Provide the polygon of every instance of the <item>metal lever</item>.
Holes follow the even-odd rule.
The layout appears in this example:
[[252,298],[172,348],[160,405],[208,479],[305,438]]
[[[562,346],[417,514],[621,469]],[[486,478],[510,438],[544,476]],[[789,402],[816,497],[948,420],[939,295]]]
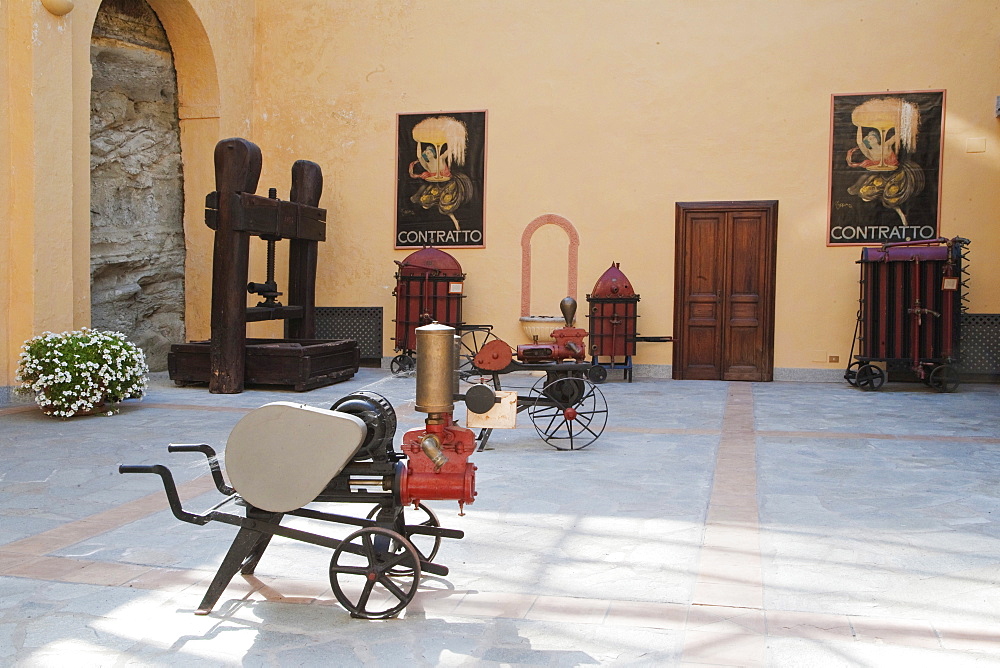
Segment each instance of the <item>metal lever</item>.
[[211,517],[188,512],[183,510],[172,475],[169,469],[162,465],[119,465],[119,474],[138,473],[155,474],[161,477],[170,508],[174,516],[180,520],[199,525],[203,525],[211,521]]
[[226,484],[224,479],[218,462],[217,455],[213,448],[206,444],[170,444],[167,449],[169,453],[184,452],[200,452],[205,455],[208,460],[210,470],[216,487],[223,495],[230,496],[236,493],[234,489]]

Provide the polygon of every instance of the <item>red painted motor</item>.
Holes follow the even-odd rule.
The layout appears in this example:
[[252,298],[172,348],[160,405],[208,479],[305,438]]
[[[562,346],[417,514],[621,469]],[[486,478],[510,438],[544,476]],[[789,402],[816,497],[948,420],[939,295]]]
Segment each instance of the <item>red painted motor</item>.
[[554,341],[521,345],[517,345],[517,359],[523,362],[559,361],[570,360],[583,361],[587,354],[586,347],[583,339],[587,336],[587,331],[573,326],[577,307],[576,301],[570,297],[566,297],[559,305],[566,323],[565,327],[554,329],[550,335]]
[[475,435],[472,430],[455,425],[452,418],[457,380],[455,369],[456,345],[454,328],[437,323],[415,329],[417,349],[420,361],[417,372],[416,410],[428,414],[423,428],[410,429],[403,437],[402,451],[408,458],[408,464],[399,476],[399,492],[402,505],[416,504],[426,500],[457,500],[461,508],[475,501],[475,476],[476,466],[467,460],[476,448]]
[[448,253],[432,247],[426,247],[409,255],[401,262],[396,262],[399,268],[395,276],[397,284],[393,294],[396,298],[396,308],[395,349],[405,354],[412,353],[416,349],[415,328],[437,322],[457,328],[462,325],[462,309],[464,274],[458,261]]

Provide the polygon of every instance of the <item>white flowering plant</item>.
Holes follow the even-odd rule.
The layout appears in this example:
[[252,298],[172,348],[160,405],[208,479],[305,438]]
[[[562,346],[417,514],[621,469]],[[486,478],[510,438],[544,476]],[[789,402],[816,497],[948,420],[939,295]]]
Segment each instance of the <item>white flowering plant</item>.
[[142,397],[148,384],[148,368],[143,351],[119,332],[84,329],[60,333],[45,332],[26,341],[22,346],[16,380],[20,384],[18,391],[25,394],[34,394],[36,403],[48,415],[65,417],[94,412],[107,405],[109,414],[114,414],[116,404],[125,399]]

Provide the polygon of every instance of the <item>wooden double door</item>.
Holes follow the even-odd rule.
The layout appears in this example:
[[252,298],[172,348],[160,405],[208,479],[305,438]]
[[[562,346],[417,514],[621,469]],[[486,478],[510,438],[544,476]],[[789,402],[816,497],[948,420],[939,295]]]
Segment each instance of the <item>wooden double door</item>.
[[720,202],[678,203],[676,207],[675,292],[673,379],[768,381],[773,380],[773,346],[777,201],[752,201],[748,202]]

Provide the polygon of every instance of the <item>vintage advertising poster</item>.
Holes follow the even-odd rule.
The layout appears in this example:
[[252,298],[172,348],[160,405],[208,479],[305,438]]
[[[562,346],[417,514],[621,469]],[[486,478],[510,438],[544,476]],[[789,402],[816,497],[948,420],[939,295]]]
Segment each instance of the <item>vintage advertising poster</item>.
[[414,114],[399,114],[397,122],[397,173],[395,249],[429,247],[485,247],[484,226],[486,111],[469,111]]
[[827,246],[856,245],[879,245],[886,242],[937,239],[938,233],[945,90],[841,95],[832,95],[830,197]]

